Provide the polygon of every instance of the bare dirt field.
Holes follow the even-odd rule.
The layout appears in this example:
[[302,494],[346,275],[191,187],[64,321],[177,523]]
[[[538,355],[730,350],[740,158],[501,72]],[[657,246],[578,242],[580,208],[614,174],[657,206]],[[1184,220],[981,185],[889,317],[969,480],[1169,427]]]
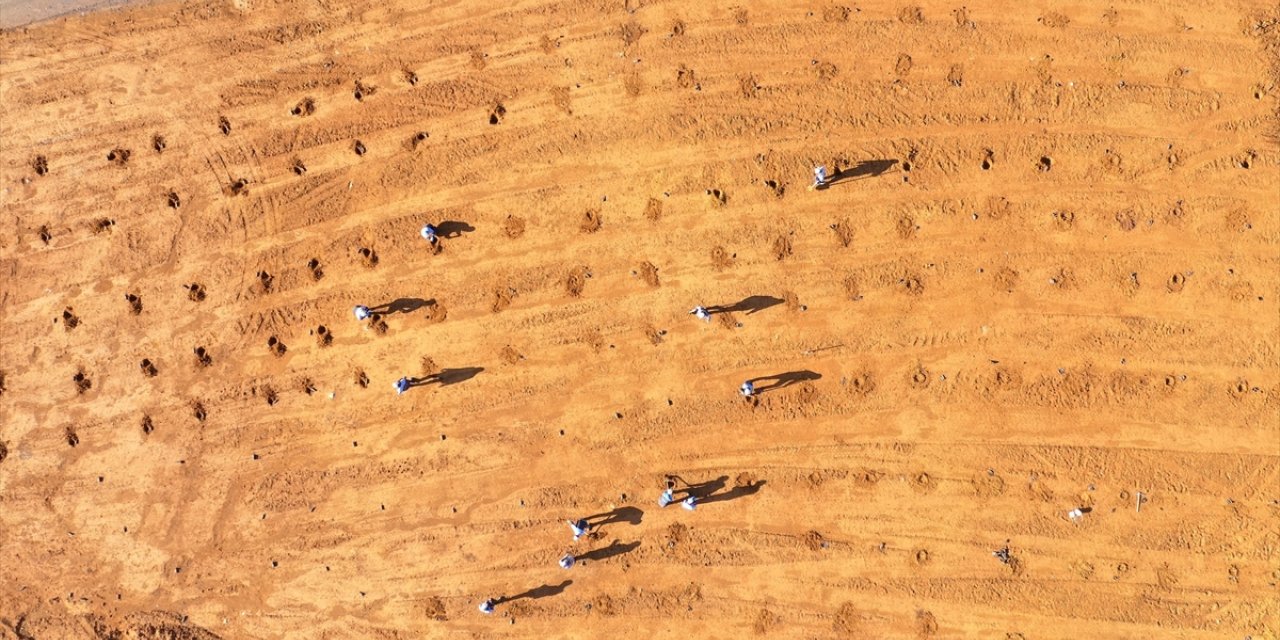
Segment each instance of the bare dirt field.
[[[1277,639],[1280,628],[1280,10],[1272,1],[842,2],[591,0],[320,2],[176,2],[97,13],[0,33],[0,639],[553,638]],[[703,500],[695,511],[656,504],[667,474],[677,474]],[[565,519],[591,516],[597,527],[575,543]],[[817,163],[834,174],[828,189],[807,190]],[[439,226],[439,251],[417,236],[423,222]],[[355,304],[374,306],[377,317],[358,323]],[[755,400],[737,395],[743,380],[755,380]],[[688,315],[695,304],[710,307],[710,323]]]

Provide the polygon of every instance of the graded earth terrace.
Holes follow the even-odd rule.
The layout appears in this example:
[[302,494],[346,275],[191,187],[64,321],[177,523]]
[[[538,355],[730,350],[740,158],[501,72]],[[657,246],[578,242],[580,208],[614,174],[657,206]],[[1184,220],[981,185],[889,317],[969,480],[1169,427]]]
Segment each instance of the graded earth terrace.
[[[897,2],[578,0],[340,2],[193,0],[108,10],[0,31],[0,640],[36,639],[787,638],[1278,640],[1280,627],[1280,8],[1268,1]],[[657,505],[669,474],[697,508]],[[593,525],[575,542],[565,520]],[[829,183],[808,189],[820,165]]]

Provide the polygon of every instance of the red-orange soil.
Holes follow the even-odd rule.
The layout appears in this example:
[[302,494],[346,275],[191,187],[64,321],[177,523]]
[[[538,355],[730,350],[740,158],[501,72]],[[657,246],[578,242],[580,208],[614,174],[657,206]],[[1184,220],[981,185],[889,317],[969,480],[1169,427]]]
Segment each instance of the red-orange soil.
[[[0,638],[699,638],[1276,639],[1280,631],[1280,11],[1273,2],[678,2],[651,0],[340,2],[190,1],[90,14],[0,34]],[[695,512],[656,505],[665,474],[677,474],[709,496]],[[575,544],[564,520],[609,512],[617,517]],[[440,226],[442,249],[432,253],[417,232],[425,221]],[[817,163],[836,176],[828,189],[807,190]],[[745,379],[758,379],[756,403],[736,395]],[[353,305],[390,306],[361,324]],[[392,386],[402,375],[422,379],[399,397]],[[566,572],[555,561],[571,550],[583,560]],[[713,308],[712,323],[687,314],[697,304]],[[508,596],[486,617],[479,602]]]

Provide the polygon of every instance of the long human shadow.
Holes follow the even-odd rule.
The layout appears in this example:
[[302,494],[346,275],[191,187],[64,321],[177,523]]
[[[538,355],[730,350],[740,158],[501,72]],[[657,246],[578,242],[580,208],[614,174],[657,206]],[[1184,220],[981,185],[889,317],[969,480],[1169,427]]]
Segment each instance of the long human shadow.
[[540,586],[532,588],[522,593],[510,596],[504,596],[494,600],[494,605],[521,599],[537,599],[555,596],[563,592],[566,588],[572,584],[572,580],[566,580],[557,585],[544,584]]
[[703,504],[733,500],[738,498],[755,494],[767,482],[764,480],[758,480],[750,483],[746,485],[736,486],[725,492],[708,496],[699,500],[699,504]]
[[585,518],[592,527],[598,527],[616,523],[626,522],[632,525],[640,525],[643,515],[643,511],[638,508],[630,506],[623,506],[614,509],[608,512],[592,515]]
[[881,159],[875,160],[863,161],[852,167],[841,170],[829,178],[823,188],[829,188],[839,183],[853,180],[862,177],[875,177],[883,174],[899,162],[895,159]]
[[464,221],[449,220],[439,223],[436,227],[436,232],[438,236],[446,238],[452,238],[459,237],[465,233],[475,232],[475,227]]
[[706,497],[712,495],[725,487],[728,480],[728,476],[721,476],[715,479],[696,484],[688,484],[682,489],[686,492],[686,497],[693,497],[700,501]]
[[435,305],[435,299],[430,300],[419,298],[400,298],[391,302],[376,306],[369,309],[371,313],[382,315],[388,315],[396,313],[407,314],[429,305]]
[[[796,383],[820,379],[822,374],[807,370],[801,370],[770,376],[763,376],[751,379],[750,381],[755,387],[755,394],[760,394],[765,392],[779,389]],[[761,386],[757,384],[761,381],[767,381],[772,380],[772,384]]]
[[640,546],[641,542],[637,541],[629,543],[622,543],[616,539],[608,546],[593,550],[576,557],[580,560],[600,561],[623,554],[630,552]]
[[776,305],[783,303],[783,299],[765,295],[752,295],[730,305],[716,305],[706,307],[708,314],[726,313],[735,312],[744,312],[749,315]]
[[409,388],[435,383],[444,386],[460,383],[472,378],[485,369],[482,367],[463,367],[461,368],[446,368],[437,373],[425,376],[409,378]]

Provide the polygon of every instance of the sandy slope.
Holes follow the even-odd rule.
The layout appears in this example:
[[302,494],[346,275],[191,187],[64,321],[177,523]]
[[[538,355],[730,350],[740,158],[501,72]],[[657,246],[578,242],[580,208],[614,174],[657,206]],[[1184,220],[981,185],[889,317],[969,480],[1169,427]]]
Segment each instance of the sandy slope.
[[[5,230],[0,248],[0,638],[743,638],[1275,638],[1280,630],[1280,149],[1280,12],[1269,2],[902,3],[576,1],[306,3],[241,1],[170,4],[60,21],[0,35],[0,192]],[[665,473],[699,484],[710,497],[695,513],[655,505]],[[591,539],[572,544],[564,518],[614,513]],[[810,168],[821,162],[842,173],[827,191],[806,191]],[[423,221],[442,223],[443,250],[432,256],[416,233]],[[396,307],[370,328],[350,317],[355,303]],[[485,596],[518,596],[486,618],[475,607]],[[706,325],[686,314],[696,304],[726,306]],[[394,379],[439,374],[397,398]],[[749,377],[764,390],[754,405],[735,395]],[[554,561],[571,548],[587,560],[565,572]],[[991,556],[1008,541],[1012,563]]]

